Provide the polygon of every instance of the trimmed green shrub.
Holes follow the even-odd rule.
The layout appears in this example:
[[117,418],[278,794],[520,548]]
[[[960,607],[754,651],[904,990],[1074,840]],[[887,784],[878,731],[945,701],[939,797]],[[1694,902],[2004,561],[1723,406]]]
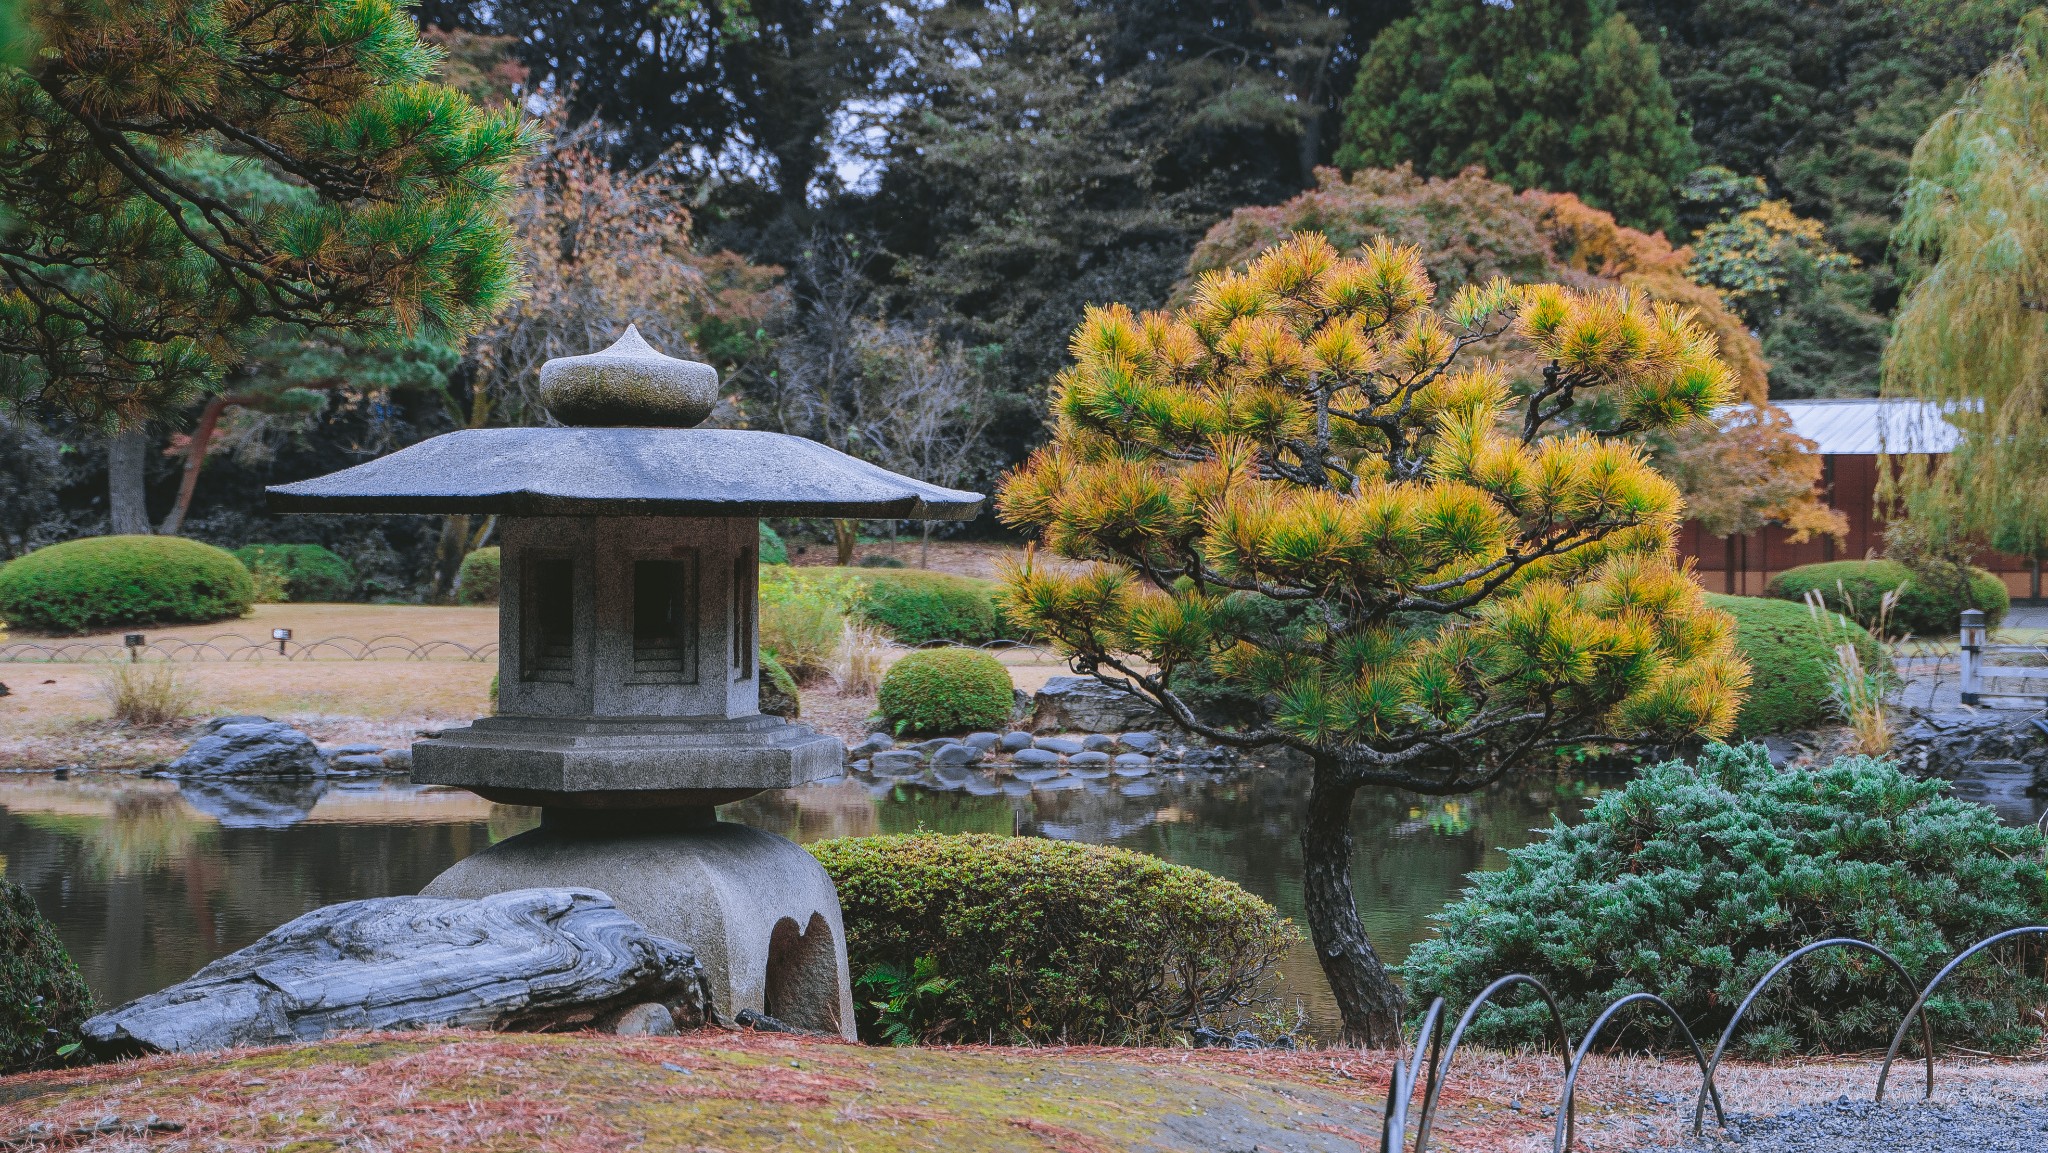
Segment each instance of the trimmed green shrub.
[[856,999],[859,1030],[866,1039],[1034,1043],[1133,1043],[1159,1041],[1196,1022],[1222,1024],[1243,1013],[1297,934],[1266,902],[1221,877],[1131,851],[1025,837],[921,834],[821,841],[808,846],[836,884],[845,921],[850,967],[865,992]]
[[[1647,768],[1623,790],[1605,793],[1575,826],[1555,822],[1542,839],[1509,853],[1507,868],[1473,874],[1464,895],[1438,916],[1438,935],[1416,947],[1403,968],[1417,1008],[1442,995],[1455,1014],[1488,982],[1511,971],[1537,975],[1558,996],[1574,1035],[1613,997],[1648,990],[1671,1003],[1701,1038],[1718,1034],[1751,986],[1794,948],[1832,936],[1860,937],[1892,952],[1921,984],[1958,951],[1992,933],[2019,925],[2048,923],[2048,840],[2036,829],[2004,827],[1990,808],[1945,796],[1946,782],[1911,778],[1890,761],[1854,756],[1821,768],[1774,768],[1761,745],[1709,746],[1695,768],[1677,760]],[[1746,1016],[1737,1040],[1753,1055],[1884,1046],[1913,995],[1870,955],[1829,949],[1801,960]],[[1928,1006],[1941,1036],[1975,1047],[2009,1051],[2039,1042],[2042,1026],[2029,1015],[2048,1002],[2040,949],[2022,963],[2014,950],[1962,968]],[[1481,1038],[1497,1044],[1542,1040],[1546,1021],[1537,998],[1523,994],[1477,1018]]]
[[277,571],[284,578],[286,599],[293,602],[331,602],[348,600],[356,586],[356,573],[348,561],[323,546],[312,544],[251,544],[234,550],[234,555],[253,573],[260,564]]
[[762,713],[782,717],[788,720],[797,720],[801,713],[801,699],[797,683],[773,653],[764,650],[759,653],[760,664],[759,689],[759,708]]
[[501,552],[498,546],[475,549],[465,556],[458,571],[457,600],[465,605],[497,604],[501,594]]
[[766,521],[757,522],[759,527],[757,550],[759,563],[787,565],[789,560],[786,544],[777,532]]
[[2010,597],[2001,579],[1986,570],[1971,568],[1969,581],[1971,605],[1964,604],[1955,591],[1913,574],[1904,564],[1893,560],[1851,560],[1801,566],[1780,574],[1767,585],[1767,596],[1802,603],[1808,590],[1818,590],[1832,609],[1845,613],[1867,628],[1875,628],[1884,593],[1903,588],[1890,620],[1893,631],[1907,630],[1918,636],[1954,635],[1958,630],[1960,611],[1971,606],[1985,611],[1988,627],[1997,627],[2010,608]]
[[944,648],[913,652],[892,665],[882,679],[877,695],[881,712],[898,734],[929,735],[1004,728],[1012,715],[1014,687],[1007,670],[995,657],[976,649]]
[[917,570],[875,569],[845,569],[856,576],[860,585],[852,610],[868,622],[889,632],[898,643],[913,646],[936,642],[978,645],[1001,639],[1016,639],[998,607],[997,596],[1000,586],[995,582],[960,575]]
[[53,633],[79,633],[99,629],[171,623],[204,623],[242,616],[252,605],[256,589],[248,569],[231,552],[185,538],[136,535],[86,538],[44,547],[0,566],[0,617],[22,628]]
[[[1837,658],[1807,606],[1768,598],[1706,594],[1711,604],[1735,617],[1737,647],[1752,669],[1752,682],[1736,721],[1736,732],[1745,738],[1814,728],[1840,721],[1829,698],[1829,673]],[[1847,628],[1866,670],[1890,670],[1889,653],[1862,627],[1848,623]]]
[[32,898],[21,887],[0,879],[0,1074],[9,1074],[52,1061],[58,1048],[79,1041],[79,1028],[94,1008],[90,991],[49,923],[41,916]]

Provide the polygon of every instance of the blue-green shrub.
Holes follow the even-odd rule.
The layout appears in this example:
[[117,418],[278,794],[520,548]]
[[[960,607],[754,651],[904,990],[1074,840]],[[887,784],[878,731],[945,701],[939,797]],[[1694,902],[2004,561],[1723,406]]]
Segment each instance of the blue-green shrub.
[[[1576,826],[1556,822],[1536,843],[1509,852],[1506,868],[1473,874],[1464,895],[1438,915],[1438,935],[1416,947],[1403,968],[1416,1007],[1442,995],[1457,1013],[1488,981],[1511,972],[1533,973],[1558,995],[1575,1036],[1610,999],[1642,990],[1664,997],[1703,1036],[1719,1032],[1752,984],[1794,948],[1832,936],[1860,937],[1892,951],[1922,984],[1953,954],[2000,929],[2048,922],[2048,839],[2033,828],[2004,828],[1989,808],[1947,796],[1945,782],[1912,778],[1888,761],[1854,756],[1820,768],[1773,768],[1762,745],[1708,747],[1695,768],[1677,760],[1648,768],[1624,789],[1603,795]],[[1742,1043],[1750,1053],[1864,1049],[1884,1046],[1912,995],[1869,956],[1830,950],[1807,958],[1744,1020]],[[2038,947],[2024,964],[2009,954],[1967,967],[1929,1004],[1939,1035],[1979,1048],[2009,1051],[2038,1043],[2048,992]],[[1547,1018],[1527,995],[1479,1017],[1479,1037],[1500,1044],[1541,1040]]]
[[758,542],[758,559],[761,564],[789,564],[789,559],[786,544],[777,532],[764,521],[759,523]]

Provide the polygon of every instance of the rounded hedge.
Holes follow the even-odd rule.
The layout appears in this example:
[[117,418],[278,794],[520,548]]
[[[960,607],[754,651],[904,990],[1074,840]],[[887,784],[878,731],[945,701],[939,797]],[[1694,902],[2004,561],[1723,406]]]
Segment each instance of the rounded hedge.
[[[1829,673],[1837,658],[1806,605],[1766,598],[1706,594],[1710,604],[1734,616],[1736,646],[1751,667],[1752,681],[1736,722],[1737,735],[1755,737],[1821,727],[1840,721],[1829,698]],[[1865,669],[1890,669],[1890,655],[1867,631],[1851,623],[1847,625]]]
[[49,923],[41,916],[32,898],[21,887],[0,879],[0,1074],[8,1074],[51,1062],[60,1046],[79,1040],[79,1028],[93,1009],[90,991]]
[[353,566],[339,555],[318,544],[253,544],[234,549],[234,556],[253,572],[259,564],[268,566],[283,575],[288,599],[293,602],[331,602],[348,600],[354,590],[357,578]]
[[86,538],[44,547],[0,566],[0,618],[26,629],[56,633],[78,633],[101,629],[158,624],[203,623],[244,616],[255,599],[255,586],[248,569],[232,553],[186,538],[135,535]]
[[925,571],[859,568],[842,570],[857,575],[859,590],[852,607],[855,613],[870,623],[886,630],[899,643],[913,646],[937,642],[977,645],[1000,639],[1014,639],[997,604],[998,585],[994,582],[960,575]]
[[857,1019],[863,1038],[925,1041],[1123,1043],[1159,1041],[1196,1022],[1220,1026],[1245,1011],[1297,934],[1269,904],[1228,880],[1136,852],[1028,837],[921,834],[821,841],[808,846],[834,880],[843,910],[850,968],[864,991],[857,999]]
[[898,734],[931,735],[1003,728],[1010,720],[1014,703],[1014,688],[1007,669],[995,657],[976,649],[946,648],[913,652],[890,666],[877,691],[881,712]]
[[475,549],[465,557],[458,571],[457,600],[465,605],[497,604],[500,598],[501,568],[501,553],[497,546]]
[[1778,575],[1767,585],[1766,596],[1802,603],[1808,590],[1818,591],[1830,607],[1874,629],[1884,594],[1895,589],[1903,589],[1889,621],[1893,631],[1905,630],[1921,636],[1953,635],[1958,631],[1960,611],[1971,606],[1985,611],[1988,627],[1997,627],[2010,608],[2010,596],[2001,579],[1984,569],[1970,568],[1969,586],[1971,604],[1965,604],[1955,591],[1913,574],[1903,563],[1891,560],[1847,560],[1796,567]]
[[759,527],[757,548],[759,563],[766,564],[788,564],[789,560],[786,544],[777,532],[764,521],[757,522]]
[[[1693,767],[1677,760],[1647,768],[1622,790],[1605,793],[1575,826],[1556,822],[1536,843],[1507,852],[1507,868],[1473,874],[1463,896],[1438,915],[1438,935],[1414,948],[1403,968],[1415,1007],[1441,995],[1454,1015],[1489,981],[1513,971],[1535,975],[1557,995],[1575,1036],[1612,998],[1647,990],[1671,1003],[1700,1038],[1716,1036],[1753,984],[1794,949],[1835,935],[1863,939],[1893,952],[1919,983],[1970,943],[2016,925],[2048,923],[2048,838],[2036,829],[2004,827],[1990,808],[1947,796],[1945,781],[1915,779],[1888,760],[1844,757],[1825,767],[1774,768],[1763,746],[1710,746]],[[1737,1041],[1749,1054],[1882,1048],[1913,995],[1868,954],[1829,949],[1809,956],[1771,986],[1738,1032]],[[2048,999],[2041,951],[2007,951],[1960,970],[1928,1006],[1939,1035],[1973,1047],[2012,1051],[2040,1043],[2043,1023],[2029,1016]],[[1495,1044],[1545,1040],[1540,1001],[1523,993],[1478,1017],[1481,1037]],[[1669,1036],[1660,1020],[1652,1035]]]

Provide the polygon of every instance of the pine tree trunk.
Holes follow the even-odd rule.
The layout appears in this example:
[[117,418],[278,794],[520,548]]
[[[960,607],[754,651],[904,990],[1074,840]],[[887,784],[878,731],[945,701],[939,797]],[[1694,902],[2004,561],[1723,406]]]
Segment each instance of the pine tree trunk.
[[152,533],[146,505],[146,455],[149,447],[146,430],[136,428],[117,433],[108,441],[109,532],[114,535],[146,535]]
[[1374,951],[1358,915],[1351,874],[1352,841],[1351,815],[1356,786],[1335,783],[1335,766],[1317,762],[1302,833],[1305,911],[1319,960],[1339,1006],[1345,1045],[1373,1048],[1399,1047],[1403,995]]
[[250,403],[251,398],[244,396],[216,396],[209,400],[196,424],[187,444],[186,457],[178,493],[172,509],[158,528],[160,535],[179,535],[189,510],[199,475],[222,414],[231,406]]

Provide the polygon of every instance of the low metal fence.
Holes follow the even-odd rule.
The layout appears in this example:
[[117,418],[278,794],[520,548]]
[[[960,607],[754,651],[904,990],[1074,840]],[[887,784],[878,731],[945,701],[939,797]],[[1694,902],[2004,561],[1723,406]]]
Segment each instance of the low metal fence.
[[1878,945],[1852,938],[1832,938],[1811,943],[1787,955],[1754,984],[1739,1005],[1709,1056],[1673,1007],[1652,993],[1633,993],[1610,1002],[1595,1018],[1584,1037],[1574,1046],[1556,997],[1540,979],[1526,974],[1510,974],[1491,983],[1469,1003],[1446,1038],[1443,1029],[1446,1003],[1437,997],[1425,1014],[1414,1050],[1405,1060],[1397,1059],[1391,1072],[1380,1153],[1407,1153],[1411,1102],[1419,1088],[1423,1095],[1420,1109],[1414,1115],[1414,1153],[1421,1153],[1429,1147],[1431,1129],[1453,1058],[1464,1036],[1482,1008],[1501,993],[1522,985],[1533,989],[1546,1003],[1562,1063],[1559,1097],[1551,1144],[1553,1153],[1563,1153],[1572,1145],[1575,1125],[1575,1090],[1580,1070],[1606,1026],[1626,1013],[1652,1008],[1676,1027],[1702,1076],[1692,1118],[1692,1135],[1702,1134],[1705,1111],[1711,1104],[1718,1126],[1728,1125],[1714,1077],[1743,1019],[1767,987],[1806,956],[1827,950],[1847,949],[1869,953],[1880,959],[1910,998],[1879,1069],[1874,1100],[1881,1105],[1889,1074],[1909,1033],[1918,1023],[1925,1066],[1924,1097],[1931,1098],[1934,1089],[1936,1045],[1924,1008],[1931,997],[1963,965],[1992,947],[2026,936],[2048,936],[2048,925],[2011,928],[1971,944],[1946,963],[1924,986],[1917,986],[1901,962]]
[[0,645],[0,663],[98,663],[152,659],[187,662],[284,660],[289,661],[341,660],[360,661],[496,661],[499,645],[494,641],[473,645],[442,639],[420,640],[392,633],[363,639],[346,635],[303,641],[288,639],[258,639],[232,633],[199,640],[171,637],[126,644],[98,641],[38,641]]

